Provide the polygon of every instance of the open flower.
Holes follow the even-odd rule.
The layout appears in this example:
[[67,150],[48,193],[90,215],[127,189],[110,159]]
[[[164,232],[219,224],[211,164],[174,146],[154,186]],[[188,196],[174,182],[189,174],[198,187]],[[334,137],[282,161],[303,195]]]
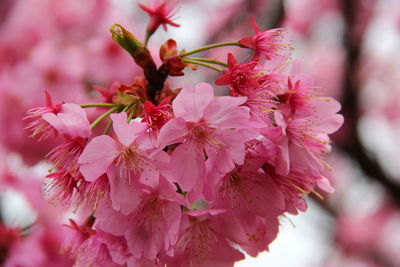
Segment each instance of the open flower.
[[53,135],[57,135],[57,132],[47,121],[43,119],[43,114],[49,113],[58,114],[61,110],[61,106],[64,102],[57,104],[53,104],[51,97],[47,91],[45,91],[45,107],[39,107],[28,110],[27,115],[24,119],[28,119],[32,120],[25,129],[32,131],[31,137],[39,136],[39,141],[44,140]]
[[247,101],[243,104],[250,108],[252,118],[260,119],[268,123],[270,114],[274,111],[277,103],[276,99],[276,95],[281,89],[283,75],[271,73],[267,66],[261,65],[256,59],[245,63],[238,63],[232,54],[228,53],[228,68],[223,75],[216,80],[214,84],[221,85],[230,85],[230,95],[235,97],[242,96],[247,96]]
[[118,236],[124,236],[126,240],[128,249],[135,259],[145,258],[153,261],[161,251],[165,252],[172,250],[177,240],[181,214],[181,206],[186,204],[182,195],[177,193],[175,185],[170,182],[161,175],[159,184],[154,188],[145,191],[142,195],[139,203],[132,213],[125,215],[112,209],[106,205],[100,205],[95,214],[97,219],[96,224],[97,229],[100,229],[105,232]]
[[219,215],[224,213],[224,210],[202,210],[200,211],[190,211],[183,214],[180,228],[180,232],[176,246],[175,245],[174,257],[169,260],[168,266],[174,266],[178,267],[189,266],[196,266],[200,267],[213,266],[233,266],[233,262],[243,259],[244,255],[240,251],[233,248],[221,232],[218,223]]
[[171,144],[180,143],[172,153],[171,168],[175,176],[176,180],[184,191],[194,190],[202,192],[206,170],[206,160],[209,169],[214,171],[215,173],[223,175],[233,169],[236,164],[243,164],[245,153],[245,147],[244,143],[248,140],[256,137],[256,132],[248,129],[249,113],[249,109],[240,105],[246,101],[246,97],[231,97],[227,96],[214,98],[213,89],[209,84],[201,83],[195,87],[189,86],[184,87],[180,93],[173,102],[173,109],[175,117],[165,124],[161,129],[159,136],[159,150]]
[[258,60],[262,54],[268,61],[275,58],[285,58],[292,47],[286,43],[285,36],[286,30],[281,28],[273,29],[269,30],[265,30],[261,32],[253,17],[252,22],[253,29],[255,34],[253,36],[249,37],[242,38],[239,42],[242,46],[254,50],[254,54],[253,59]]
[[116,140],[107,135],[103,135],[93,138],[86,147],[79,159],[80,170],[86,180],[91,182],[106,172],[110,182],[111,197],[114,210],[120,210],[126,214],[130,213],[135,207],[139,200],[141,184],[153,185],[158,183],[158,179],[160,171],[167,166],[169,159],[168,155],[163,151],[158,151],[154,148],[146,131],[148,126],[144,123],[134,121],[128,124],[126,113],[112,114],[113,126],[116,136]]
[[57,132],[59,134],[64,136],[65,142],[53,149],[47,156],[50,162],[54,163],[54,168],[73,173],[77,172],[79,167],[77,161],[84,148],[91,133],[90,125],[86,113],[79,105],[71,103],[61,105],[61,112],[57,114],[51,113],[47,113],[43,115],[43,119],[49,123]]

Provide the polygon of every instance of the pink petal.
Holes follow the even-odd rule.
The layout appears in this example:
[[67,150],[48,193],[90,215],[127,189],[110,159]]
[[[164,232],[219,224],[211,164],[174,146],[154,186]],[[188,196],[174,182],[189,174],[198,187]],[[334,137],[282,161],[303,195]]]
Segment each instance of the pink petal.
[[118,148],[114,140],[110,137],[106,135],[104,135],[93,138],[85,148],[81,155],[78,159],[78,163],[80,164],[80,171],[84,177],[88,181],[93,181],[101,175],[105,173],[108,167],[112,162],[115,158],[118,152]]
[[318,124],[313,125],[313,131],[318,131],[327,134],[331,134],[338,130],[342,125],[344,121],[343,115],[339,114],[334,114],[329,117],[323,117],[320,121],[319,119]]
[[163,212],[165,224],[166,236],[165,240],[164,247],[167,250],[171,246],[175,245],[177,241],[179,230],[181,214],[181,210],[180,206],[176,203],[172,202],[167,204],[166,205]]
[[186,142],[176,147],[176,148],[173,152],[171,162],[171,168],[173,168],[173,172],[176,176],[176,180],[184,191],[189,191],[195,188],[202,191],[204,178],[206,173],[205,168],[205,160],[202,148],[196,144],[192,142]]
[[315,155],[306,147],[300,147],[293,144],[289,144],[290,154],[290,161],[291,167],[298,168],[306,168],[310,174],[319,176],[324,167],[319,158]]
[[121,178],[118,174],[118,170],[113,167],[108,170],[107,174],[109,178],[110,184],[110,193],[112,202],[112,206],[114,210],[121,211],[122,214],[127,215],[133,211],[136,208],[140,201],[141,190],[140,189],[138,183],[133,184],[134,180],[129,183],[128,179]]
[[174,113],[176,117],[183,117],[186,121],[197,122],[203,117],[203,113],[208,104],[211,102],[214,97],[214,90],[212,86],[206,83],[198,83],[195,87],[189,86],[185,86],[178,95],[175,99],[172,104]]
[[243,128],[247,127],[246,122],[248,122],[250,118],[250,111],[248,107],[241,107],[240,105],[246,102],[247,97],[235,97],[226,96],[222,97],[214,98],[207,107],[204,112],[204,117],[205,121],[213,123],[225,128]]
[[121,213],[116,211],[110,207],[108,203],[101,203],[97,208],[95,213],[96,219],[95,225],[96,229],[98,229],[116,236],[123,236],[132,223],[131,219],[127,216],[126,216]]
[[127,147],[129,147],[133,141],[137,138],[138,135],[146,131],[148,126],[144,123],[140,123],[135,121],[133,121],[130,123],[127,122],[127,115],[124,111],[120,113],[112,114],[110,116],[113,122],[113,128],[116,135],[120,143]]
[[287,136],[284,136],[279,145],[279,152],[276,159],[275,164],[276,164],[275,168],[277,173],[281,175],[286,175],[289,173],[290,167],[290,161],[289,144],[289,140]]
[[230,171],[234,168],[236,164],[240,165],[244,163],[245,151],[245,147],[244,143],[250,139],[257,136],[249,135],[247,129],[237,131],[229,130],[224,130],[215,135],[215,141],[219,143],[215,145],[213,144],[206,146],[206,152],[209,157],[207,161],[207,166],[223,175],[224,174]]
[[331,184],[331,183],[327,178],[322,176],[317,182],[318,187],[325,191],[329,193],[334,193],[335,189],[334,188]]
[[162,244],[161,236],[149,231],[143,225],[139,227],[132,226],[126,233],[125,236],[130,251],[135,258],[140,258],[144,257],[154,259],[156,255],[159,251]]
[[341,104],[336,100],[330,97],[322,97],[324,98],[319,98],[313,99],[312,103],[311,103],[315,108],[320,116],[322,117],[324,116],[333,114],[338,112],[341,108]]
[[166,152],[161,150],[162,151],[155,151],[148,156],[148,158],[143,158],[145,164],[142,169],[140,176],[140,182],[153,188],[155,188],[159,183],[159,176],[161,172],[167,177],[171,177],[170,166],[170,156]]
[[68,103],[62,105],[62,112],[57,114],[51,113],[47,113],[43,115],[43,119],[53,126],[60,134],[65,134],[73,138],[79,137],[84,138],[88,138],[91,133],[90,124],[87,118],[86,112],[77,104]]
[[182,118],[174,118],[167,122],[161,129],[158,138],[158,143],[157,148],[162,149],[168,145],[180,142],[183,142],[183,138],[188,132],[187,125],[184,119]]

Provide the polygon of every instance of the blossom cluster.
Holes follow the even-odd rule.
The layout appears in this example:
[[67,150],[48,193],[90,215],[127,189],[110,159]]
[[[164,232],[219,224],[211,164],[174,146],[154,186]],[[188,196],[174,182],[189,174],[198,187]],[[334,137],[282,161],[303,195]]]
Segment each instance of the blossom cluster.
[[[311,78],[301,73],[298,62],[292,62],[290,56],[292,48],[287,40],[285,29],[260,30],[253,20],[254,35],[235,42],[213,45],[187,52],[178,52],[176,41],[170,40],[160,47],[161,66],[156,66],[146,45],[159,26],[180,26],[171,20],[173,10],[160,0],[152,8],[142,7],[151,17],[144,45],[120,25],[112,25],[111,31],[116,42],[131,54],[136,64],[143,69],[143,76],[138,76],[130,86],[116,82],[109,88],[94,87],[102,96],[101,103],[79,105],[75,103],[54,103],[46,92],[46,106],[31,109],[26,118],[30,121],[27,127],[40,141],[60,135],[64,140],[46,156],[53,166],[46,178],[46,192],[51,201],[81,209],[86,218],[79,223],[71,219],[69,226],[71,233],[62,248],[73,256],[77,266],[230,266],[244,258],[243,251],[252,256],[266,250],[278,233],[280,217],[286,213],[296,214],[307,209],[304,195],[322,190],[330,193],[333,189],[328,178],[329,166],[322,157],[331,150],[329,135],[341,126],[344,118],[338,114],[341,105],[335,100],[321,95]],[[186,67],[194,69],[198,66],[209,67],[221,73],[215,84],[229,86],[229,96],[215,96],[214,87],[206,82],[175,89],[168,86],[168,76],[183,76]],[[234,45],[253,51],[253,57],[238,62],[233,54],[226,54],[227,63],[211,59],[189,57],[195,53],[225,45]],[[86,110],[92,106],[103,113],[90,124]]]

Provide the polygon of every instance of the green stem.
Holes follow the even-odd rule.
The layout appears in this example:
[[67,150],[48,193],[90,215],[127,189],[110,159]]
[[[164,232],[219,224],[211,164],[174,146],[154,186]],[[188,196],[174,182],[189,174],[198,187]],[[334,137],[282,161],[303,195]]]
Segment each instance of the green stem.
[[98,107],[113,107],[122,106],[118,104],[106,103],[98,103],[96,104],[85,104],[79,105],[83,108]]
[[219,47],[228,46],[241,46],[240,43],[236,42],[228,42],[226,43],[222,43],[210,45],[202,47],[199,48],[185,53],[179,56],[181,57],[181,58],[186,56],[200,52],[211,49]]
[[110,131],[113,124],[113,122],[114,121],[110,120],[106,127],[104,131],[104,135],[108,135]]
[[228,64],[227,63],[212,59],[204,58],[194,58],[192,57],[189,59],[193,60],[203,62],[211,63],[226,67],[228,67]]
[[95,128],[101,121],[112,113],[113,113],[121,108],[120,106],[117,106],[113,108],[106,112],[95,120],[90,126],[91,129]]
[[144,44],[145,47],[147,47],[149,40],[152,35],[153,34],[148,31],[146,31],[145,39]]
[[223,69],[206,63],[193,60],[189,60],[187,59],[183,61],[186,63],[187,63],[199,65],[215,70],[219,72],[223,72]]
[[126,112],[135,104],[133,103],[128,104],[130,105],[125,106],[125,107],[122,111],[122,112]]
[[135,114],[136,116],[136,114],[138,107],[138,103],[136,104],[135,105],[133,109],[129,115],[128,117],[128,121],[129,123],[132,119]]

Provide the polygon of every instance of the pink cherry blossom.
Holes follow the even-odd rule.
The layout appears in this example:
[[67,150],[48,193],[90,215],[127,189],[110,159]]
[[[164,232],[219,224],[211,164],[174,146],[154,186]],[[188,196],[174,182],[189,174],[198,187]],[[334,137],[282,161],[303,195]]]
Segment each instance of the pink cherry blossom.
[[232,242],[239,245],[245,252],[254,257],[256,257],[260,252],[268,250],[270,243],[275,240],[279,231],[279,223],[278,217],[262,218],[251,214],[247,221],[242,218],[238,217],[233,213],[226,213],[221,215],[221,217],[216,224],[220,233],[228,238]]
[[77,224],[74,220],[70,219],[69,220],[69,224],[71,224],[66,226],[71,230],[71,231],[68,236],[65,240],[62,249],[63,252],[68,251],[73,255],[77,255],[80,251],[80,247],[90,236],[95,234],[96,233],[94,229],[92,229],[95,219],[93,216],[89,216],[85,221],[85,222],[80,225]]
[[57,114],[47,113],[43,115],[43,119],[49,123],[53,127],[57,130],[58,134],[63,135],[65,139],[65,142],[53,149],[47,156],[54,165],[54,168],[56,168],[74,173],[78,171],[78,165],[77,161],[85,146],[88,139],[91,134],[91,129],[86,113],[79,105],[70,103],[61,105],[61,112]]
[[68,103],[61,106],[61,112],[57,114],[47,113],[43,115],[43,119],[53,126],[58,132],[58,133],[66,136],[72,139],[78,138],[82,138],[84,139],[89,137],[91,133],[90,125],[85,111],[77,104]]
[[79,192],[80,200],[84,202],[86,205],[91,206],[95,209],[97,206],[100,200],[104,198],[109,199],[110,197],[110,184],[108,176],[104,174],[102,175],[91,182],[89,182],[83,179],[80,182],[79,188]]
[[75,197],[77,193],[79,182],[84,179],[79,176],[66,171],[60,171],[49,174],[46,177],[45,191],[51,202],[56,203],[66,204]]
[[145,190],[146,192],[142,194],[139,203],[130,215],[125,215],[110,208],[104,205],[100,205],[96,212],[96,228],[116,236],[124,236],[126,240],[128,250],[134,259],[138,260],[142,259],[155,260],[157,255],[162,252],[166,252],[173,249],[173,245],[175,245],[178,233],[181,213],[181,209],[180,205],[186,205],[182,195],[176,193],[176,187],[165,178],[160,176],[160,183],[156,188]]
[[161,251],[167,251],[173,248],[177,240],[180,221],[181,212],[180,203],[184,202],[175,191],[175,186],[171,184],[165,179],[160,179],[160,184],[157,190],[150,193],[143,197],[137,208],[133,213],[133,219],[132,224],[125,233],[125,237],[129,248],[135,258],[139,259],[143,257],[150,260],[155,259],[156,255]]
[[225,234],[238,244],[247,252],[254,256],[267,249],[269,243],[273,241],[277,235],[278,231],[278,223],[277,219],[285,210],[285,204],[282,192],[274,181],[267,174],[263,173],[248,160],[244,166],[238,167],[225,176],[217,187],[218,191],[215,195],[215,199],[210,206],[215,209],[227,209],[221,218],[222,228]]
[[336,131],[343,124],[343,116],[337,113],[341,107],[337,101],[328,97],[321,97],[313,93],[312,82],[309,78],[301,76],[295,76],[296,80],[288,79],[288,88],[291,89],[284,94],[277,95],[281,102],[277,107],[278,112],[274,112],[274,116],[273,120],[277,127],[269,127],[262,130],[262,134],[278,146],[278,153],[274,164],[278,173],[286,175],[292,167],[303,169],[313,175],[319,175],[326,166],[322,158],[323,154],[330,151],[329,139],[328,135]]
[[[112,18],[108,0],[94,0],[98,5],[81,7],[71,3],[72,10],[63,10],[53,3],[38,7],[44,14],[41,21],[37,11],[23,20],[38,19],[44,26],[44,32],[22,28],[15,16],[1,26],[11,34],[0,33],[4,37],[12,37],[13,31],[8,31],[9,24],[27,34],[27,41],[13,53],[0,52],[0,56],[7,64],[0,74],[0,90],[5,92],[1,110],[8,111],[0,120],[14,129],[15,114],[9,114],[14,102],[28,101],[23,84],[28,84],[37,90],[44,85],[66,101],[79,100],[80,105],[71,103],[54,105],[46,92],[46,106],[30,109],[27,118],[32,120],[27,128],[42,140],[56,134],[65,140],[46,156],[54,166],[46,177],[44,190],[50,201],[73,207],[80,224],[70,219],[69,234],[62,249],[73,258],[74,266],[148,267],[231,266],[244,258],[244,252],[254,257],[267,250],[279,233],[280,217],[288,213],[295,214],[308,208],[304,196],[318,191],[333,192],[324,155],[332,150],[329,135],[340,127],[344,118],[338,114],[341,105],[333,99],[321,96],[311,78],[299,72],[299,63],[290,61],[291,48],[284,29],[261,30],[252,19],[254,34],[234,42],[218,43],[179,52],[177,43],[171,39],[160,48],[159,57],[153,59],[153,46],[147,45],[152,34],[161,26],[166,30],[168,26],[180,27],[174,20],[179,0],[151,0],[151,5],[138,4],[150,17],[142,45],[142,36],[112,28],[112,38],[105,39],[86,27],[94,18],[100,25]],[[40,215],[29,231],[10,233],[0,227],[7,240],[0,236],[0,243],[12,256],[10,266],[29,265],[29,261],[38,266],[64,266],[41,261],[44,256],[58,249],[46,220],[53,217]],[[188,76],[184,66],[208,67],[223,74],[214,83],[229,86],[229,96],[215,96],[213,86],[205,83],[183,86],[175,76]],[[234,49],[250,51],[251,55],[236,61],[234,54],[207,54],[208,58],[191,57],[199,52],[233,45]],[[6,170],[0,189],[21,186]],[[88,80],[100,85],[110,84],[109,88],[91,85],[101,98],[94,102],[89,97]],[[32,257],[16,258],[15,246],[24,251],[33,250]],[[40,197],[26,185],[21,187],[29,200]],[[266,5],[257,0],[249,6],[249,10]],[[7,48],[22,41],[5,39]],[[246,2],[241,0],[233,7],[237,12]],[[84,28],[74,35],[74,27]],[[101,115],[96,112],[97,107],[105,110]],[[41,240],[51,248],[43,249]],[[227,57],[227,64],[219,60]],[[15,130],[7,130],[10,137]],[[35,204],[41,208],[43,200]],[[118,45],[130,52],[126,54]],[[36,77],[33,81],[24,77]],[[29,60],[23,60],[25,53]],[[54,18],[47,16],[53,12]]]
[[[128,215],[135,207],[134,203],[138,203],[139,199],[141,184],[153,185],[158,183],[158,177],[161,169],[167,166],[169,159],[168,155],[163,151],[157,151],[154,147],[146,131],[148,125],[134,121],[127,123],[127,114],[124,112],[117,114],[112,114],[113,126],[117,139],[114,139],[107,135],[103,135],[93,138],[86,147],[79,159],[80,170],[87,181],[91,182],[106,172],[110,182],[111,198],[113,202],[113,207],[117,210],[121,210]],[[129,202],[126,198],[131,200]]]
[[[229,209],[229,211],[235,213],[235,215],[244,221],[249,220],[252,214],[266,218],[273,218],[282,213],[285,207],[282,193],[272,179],[264,173],[261,173],[256,170],[249,170],[248,167],[240,167],[225,176],[220,184],[216,199],[212,205],[214,208]],[[268,206],[264,204],[268,202]]]
[[80,249],[81,253],[77,253],[76,262],[79,266],[94,266],[99,267],[103,266],[118,267],[122,267],[123,265],[118,264],[114,262],[109,249],[107,245],[107,239],[108,235],[101,232],[97,230],[96,234],[92,235],[86,240],[81,244]]
[[174,266],[178,267],[189,266],[193,266],[204,267],[213,265],[214,266],[233,266],[234,262],[244,258],[243,254],[231,246],[225,236],[221,235],[220,231],[218,231],[218,216],[225,211],[223,210],[204,210],[200,211],[190,211],[183,214],[180,228],[180,232],[175,249],[173,258],[169,259],[167,266]]
[[173,117],[171,113],[172,106],[171,105],[172,96],[170,96],[161,101],[159,105],[155,106],[152,102],[148,101],[145,102],[144,107],[144,114],[145,112],[144,120],[148,125],[151,129],[158,132],[161,127]]
[[151,7],[148,7],[142,4],[138,4],[144,11],[148,13],[150,17],[150,21],[148,25],[147,30],[150,34],[156,31],[161,24],[166,32],[168,24],[175,27],[181,26],[173,21],[173,17],[177,9],[177,1],[171,1],[167,2],[166,0],[152,0]]
[[229,52],[227,62],[228,60],[228,68],[225,72],[223,76],[219,77],[215,82],[215,84],[220,85],[230,85],[231,89],[231,96],[245,96],[255,89],[260,87],[262,81],[260,81],[261,77],[263,76],[260,71],[256,69],[258,62],[254,60],[244,63],[238,63],[237,61],[231,53]]
[[249,118],[249,111],[247,107],[239,106],[246,101],[245,97],[213,97],[213,89],[209,84],[201,83],[195,87],[185,86],[173,102],[173,109],[175,118],[166,123],[161,129],[159,136],[159,148],[161,149],[168,145],[176,143],[180,143],[172,153],[171,164],[171,168],[176,176],[176,180],[184,191],[194,190],[201,192],[204,185],[204,178],[206,171],[206,160],[209,167],[222,175],[233,169],[236,164],[243,164],[245,153],[244,142],[257,136],[257,132],[246,129]]
[[46,139],[51,136],[58,134],[55,130],[47,121],[43,119],[43,115],[47,113],[51,113],[56,114],[61,111],[61,105],[65,103],[62,102],[58,104],[53,104],[51,97],[47,91],[45,91],[45,99],[46,105],[45,107],[33,108],[27,111],[27,116],[23,118],[26,119],[32,120],[25,129],[32,131],[31,137],[39,137],[39,141]]
[[238,42],[244,47],[249,48],[254,50],[254,54],[253,59],[258,60],[262,54],[267,60],[277,57],[286,57],[288,53],[288,50],[292,49],[285,39],[286,30],[280,28],[268,30],[265,30],[261,32],[253,17],[252,22],[253,29],[255,34],[250,37],[243,38]]
[[238,63],[232,54],[228,54],[228,68],[225,72],[224,75],[218,78],[215,83],[218,85],[230,85],[230,95],[235,97],[242,96],[246,96],[247,98],[245,105],[249,107],[251,112],[252,118],[254,118],[258,121],[260,120],[269,124],[269,118],[268,118],[275,109],[277,104],[276,98],[276,94],[278,94],[283,86],[283,78],[286,75],[271,73],[267,66],[261,65],[258,61],[254,60],[244,63]]

